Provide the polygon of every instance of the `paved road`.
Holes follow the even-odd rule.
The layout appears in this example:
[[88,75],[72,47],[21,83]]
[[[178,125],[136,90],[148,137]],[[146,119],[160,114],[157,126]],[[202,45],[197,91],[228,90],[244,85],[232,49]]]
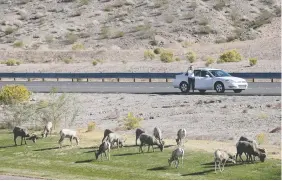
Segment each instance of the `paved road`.
[[[72,93],[76,92],[83,93],[122,93],[145,94],[165,94],[163,95],[172,94],[182,94],[179,89],[173,88],[171,83],[130,83],[124,82],[120,83],[114,82],[66,82],[39,82],[11,81],[4,81],[0,83],[0,87],[6,84],[22,84],[28,87],[28,89],[34,92],[38,92],[42,93],[51,92],[52,88],[56,88],[57,92],[67,92]],[[238,94],[236,94],[232,91],[227,91],[223,94],[218,94],[214,91],[207,91],[206,94],[210,95],[245,95],[249,96],[254,95],[277,96],[281,96],[281,83],[249,83],[249,88],[246,90]],[[199,95],[198,90],[192,95]]]

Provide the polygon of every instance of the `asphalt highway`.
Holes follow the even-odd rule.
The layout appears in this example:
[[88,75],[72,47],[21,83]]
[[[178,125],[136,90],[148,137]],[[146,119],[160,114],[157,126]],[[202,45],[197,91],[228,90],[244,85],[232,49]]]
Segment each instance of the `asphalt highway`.
[[[36,81],[32,82],[20,81],[0,81],[0,87],[1,87],[7,84],[20,84],[24,85],[33,92],[42,93],[46,93],[50,92],[54,87],[57,92],[76,93],[120,93],[143,94],[153,94],[168,95],[172,94],[179,95],[183,94],[179,89],[173,88],[172,83],[160,83],[152,82],[154,83],[134,82],[136,83],[128,82],[74,82],[64,81],[54,82],[50,81],[48,82]],[[214,91],[207,91],[206,94],[209,95],[223,95],[254,96],[258,95],[269,96],[281,96],[281,82],[267,83],[263,83],[249,83],[248,89],[243,91],[240,93],[235,93],[231,90],[227,90],[225,93],[221,94],[217,93]],[[199,91],[195,91],[195,93],[191,93],[188,95],[199,95]]]

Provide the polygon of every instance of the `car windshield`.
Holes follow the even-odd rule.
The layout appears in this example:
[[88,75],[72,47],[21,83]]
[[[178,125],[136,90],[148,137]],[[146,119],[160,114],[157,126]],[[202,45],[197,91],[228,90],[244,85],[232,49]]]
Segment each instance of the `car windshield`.
[[211,73],[216,77],[225,77],[232,76],[226,72],[222,70],[210,70]]

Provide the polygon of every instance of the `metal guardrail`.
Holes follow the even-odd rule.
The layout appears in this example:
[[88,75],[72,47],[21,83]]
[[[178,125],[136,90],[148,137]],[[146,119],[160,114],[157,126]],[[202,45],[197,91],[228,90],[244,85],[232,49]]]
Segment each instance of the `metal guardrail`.
[[[75,79],[87,79],[87,81],[91,78],[98,79],[102,79],[104,82],[104,79],[108,79],[113,78],[118,80],[119,82],[119,79],[135,79],[148,79],[151,81],[151,79],[166,79],[166,80],[175,78],[175,75],[181,74],[183,73],[0,73],[0,81],[2,77],[3,78],[14,78],[14,80],[17,78],[25,78],[29,80],[33,78],[40,78],[44,81],[46,79],[50,79],[54,78],[58,80],[61,78],[68,79],[72,79],[72,81]],[[264,73],[260,72],[254,73],[249,73],[246,72],[242,73],[229,73],[233,76],[239,77],[247,79],[260,79],[271,79],[273,83],[273,79],[281,79],[281,73],[277,72],[278,73]]]

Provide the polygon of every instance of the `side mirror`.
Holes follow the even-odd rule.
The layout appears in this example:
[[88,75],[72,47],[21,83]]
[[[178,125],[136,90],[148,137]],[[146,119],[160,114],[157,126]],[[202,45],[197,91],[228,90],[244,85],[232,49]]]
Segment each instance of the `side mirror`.
[[211,76],[207,75],[204,77],[208,78]]

